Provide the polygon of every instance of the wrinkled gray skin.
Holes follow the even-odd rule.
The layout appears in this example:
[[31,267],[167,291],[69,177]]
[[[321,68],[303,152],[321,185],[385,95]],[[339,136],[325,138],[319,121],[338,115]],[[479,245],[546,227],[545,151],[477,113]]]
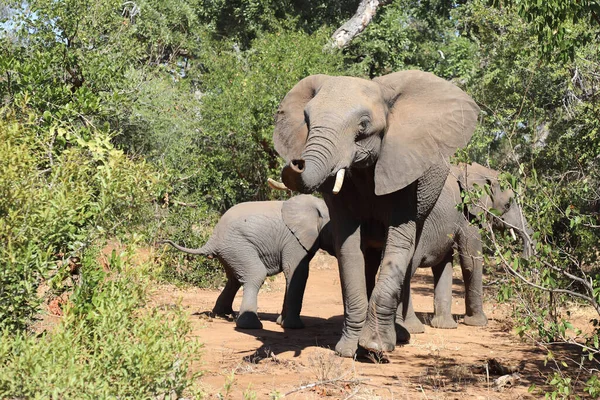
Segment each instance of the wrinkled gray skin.
[[[338,260],[344,305],[344,324],[341,338],[336,346],[336,353],[351,358],[359,345],[370,351],[392,351],[396,345],[395,315],[403,294],[402,287],[410,278],[409,264],[420,239],[423,224],[437,200],[448,174],[448,157],[468,142],[475,128],[479,109],[469,96],[450,83],[431,74],[418,71],[402,71],[370,80],[350,77],[310,76],[300,81],[284,98],[276,116],[274,136],[275,149],[288,162],[282,172],[282,180],[289,188],[304,193],[321,191],[330,211],[336,256]],[[340,193],[332,194],[336,174],[342,169],[347,171]],[[375,273],[379,267],[380,273],[375,283]],[[366,291],[374,283],[372,294]]]
[[[502,190],[498,180],[498,172],[476,163],[471,165],[463,164],[452,166],[443,189],[434,207],[424,223],[420,240],[411,263],[412,274],[420,267],[432,267],[434,278],[434,316],[431,321],[432,327],[450,329],[458,327],[451,314],[452,291],[452,266],[454,247],[458,251],[465,287],[465,303],[466,307],[464,321],[466,325],[483,326],[487,324],[487,318],[483,312],[482,281],[482,244],[479,229],[481,222],[481,213],[493,209],[499,212],[498,217],[486,212],[486,219],[491,220],[493,229],[513,229],[523,239],[523,256],[528,257],[532,252],[531,229],[524,218],[521,210],[514,200],[515,194],[511,189]],[[421,333],[425,328],[416,316],[410,299],[404,320],[401,324],[411,333]],[[462,202],[461,192],[471,191],[477,187],[484,193],[477,201],[461,210],[456,206]],[[405,336],[396,338],[400,341],[409,339]],[[489,193],[483,189],[486,184],[489,188]]]
[[272,276],[283,271],[287,283],[282,312],[277,322],[285,328],[304,328],[300,315],[305,287],[308,276],[309,263],[319,248],[332,253],[332,238],[327,207],[321,199],[308,195],[298,195],[286,201],[249,202],[238,204],[227,211],[221,218],[215,227],[211,237],[204,246],[198,249],[188,249],[168,240],[163,241],[186,253],[218,258],[225,270],[228,279],[225,287],[219,296],[213,309],[213,313],[219,315],[233,315],[232,303],[239,288],[243,286],[243,297],[236,323],[237,328],[248,329],[262,329],[262,324],[257,315],[257,297],[259,290],[267,276]]

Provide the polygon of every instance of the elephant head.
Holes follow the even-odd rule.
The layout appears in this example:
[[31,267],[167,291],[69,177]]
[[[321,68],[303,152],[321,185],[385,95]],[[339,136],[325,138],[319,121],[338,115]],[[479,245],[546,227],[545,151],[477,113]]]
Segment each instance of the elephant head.
[[329,211],[324,201],[316,197],[309,195],[300,195],[291,198],[283,203],[282,210],[282,217],[284,222],[306,251],[314,253],[319,247],[333,254],[332,247],[333,242],[331,233]]
[[499,172],[485,167],[476,163],[469,164],[462,164],[452,168],[451,174],[455,175],[458,181],[462,191],[469,191],[474,190],[476,186],[483,190],[481,197],[476,201],[467,205],[468,212],[471,218],[478,218],[482,212],[494,209],[500,214],[492,217],[492,227],[499,230],[510,229],[514,239],[515,238],[514,229],[516,229],[523,242],[523,257],[530,257],[534,243],[531,238],[533,231],[528,224],[524,217],[522,210],[515,200],[515,194],[513,190],[509,188],[503,190],[500,185],[499,178]]
[[282,172],[282,178],[287,188],[309,194],[316,190],[336,193],[340,191],[346,169],[374,167],[374,190],[376,195],[384,195],[400,190],[418,179],[432,165],[446,159],[458,148],[467,144],[476,125],[479,108],[470,97],[456,86],[432,74],[419,71],[401,71],[371,80],[352,77],[315,75],[304,78],[290,90],[281,103],[275,119],[274,141],[275,149],[288,162]]

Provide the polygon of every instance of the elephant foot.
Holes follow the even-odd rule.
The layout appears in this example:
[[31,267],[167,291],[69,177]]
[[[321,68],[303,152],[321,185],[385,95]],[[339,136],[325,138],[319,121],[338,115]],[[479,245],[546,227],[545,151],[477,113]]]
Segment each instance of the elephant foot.
[[263,326],[259,319],[257,315],[253,312],[246,311],[238,316],[236,320],[236,327],[242,329],[262,329]]
[[347,338],[346,336],[342,336],[336,345],[335,350],[336,354],[342,357],[347,358],[353,358],[357,350],[358,346],[358,340],[356,339]]
[[396,343],[399,344],[406,344],[410,342],[411,334],[409,331],[402,323],[397,322],[395,323],[396,339]]
[[457,329],[458,324],[455,322],[451,315],[437,315],[432,318],[430,323],[432,327],[440,329]]
[[288,316],[284,318],[280,315],[277,320],[278,321],[276,322],[284,328],[289,329],[302,329],[305,327],[303,322],[302,321],[299,317],[292,317]]
[[361,333],[359,340],[359,345],[366,350],[377,353],[390,352],[394,350],[396,343],[396,332],[393,326],[382,326],[380,325],[378,330],[374,329],[367,325],[365,325]]
[[486,326],[488,321],[487,317],[486,316],[482,311],[471,316],[465,315],[464,320],[465,325],[474,326]]
[[234,315],[234,312],[231,306],[223,306],[215,305],[215,306],[212,311],[212,314],[218,316],[223,316]]
[[409,333],[414,334],[423,333],[425,332],[425,328],[422,322],[415,315],[411,318],[408,318],[404,321],[398,321],[397,319],[396,323],[400,325],[406,329]]

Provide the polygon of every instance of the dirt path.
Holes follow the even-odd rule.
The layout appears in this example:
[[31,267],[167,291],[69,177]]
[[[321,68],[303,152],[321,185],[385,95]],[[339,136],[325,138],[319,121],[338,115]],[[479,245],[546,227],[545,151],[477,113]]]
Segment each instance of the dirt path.
[[[312,262],[302,314],[306,329],[285,331],[274,322],[280,311],[284,293],[284,279],[282,274],[266,282],[259,296],[259,314],[265,329],[253,331],[236,330],[233,321],[208,317],[207,312],[211,310],[218,295],[217,290],[179,289],[172,286],[163,286],[157,289],[154,299],[159,304],[175,303],[179,298],[192,315],[193,335],[205,344],[200,368],[204,373],[200,382],[209,398],[219,398],[219,393],[225,398],[239,399],[244,397],[261,399],[276,398],[303,386],[320,381],[335,380],[329,384],[309,387],[287,395],[286,398],[302,399],[331,398],[375,399],[502,399],[537,398],[541,396],[528,394],[527,389],[532,383],[543,384],[544,380],[540,373],[545,353],[520,342],[506,327],[501,311],[489,301],[484,308],[491,322],[484,328],[469,327],[462,324],[455,330],[438,330],[427,326],[424,334],[414,335],[409,345],[399,346],[390,355],[390,364],[377,364],[338,358],[332,350],[340,336],[343,310],[337,265],[334,258],[319,254]],[[526,364],[516,385],[498,392],[492,383],[497,376],[487,377],[485,373],[473,373],[471,366],[494,357],[514,366],[524,359]],[[419,316],[426,322],[433,310],[431,273],[427,269],[418,272],[413,282],[414,305]],[[458,319],[464,311],[462,283],[455,270],[454,298],[452,309]],[[234,304],[234,309],[239,309],[241,290]]]

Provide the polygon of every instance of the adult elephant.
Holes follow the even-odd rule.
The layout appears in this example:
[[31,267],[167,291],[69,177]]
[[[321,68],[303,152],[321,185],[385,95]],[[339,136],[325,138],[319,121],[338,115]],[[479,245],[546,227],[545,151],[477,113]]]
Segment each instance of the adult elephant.
[[[294,86],[281,103],[275,119],[274,142],[276,151],[288,162],[282,172],[283,183],[289,188],[303,193],[322,192],[329,209],[333,227],[335,251],[338,259],[344,306],[344,324],[341,338],[336,346],[336,353],[351,358],[359,345],[370,351],[392,351],[396,342],[394,318],[402,294],[407,297],[407,290],[401,291],[401,287],[408,284],[410,276],[407,270],[420,236],[423,223],[437,200],[448,173],[448,158],[458,148],[467,144],[475,128],[479,109],[473,100],[456,86],[429,73],[417,71],[402,71],[370,80],[351,77],[316,75],[305,78]],[[375,282],[374,272],[381,264],[379,277],[368,299],[366,282]]]
[[[499,172],[476,163],[470,164],[461,163],[457,166],[452,166],[443,189],[434,207],[424,223],[420,240],[410,265],[413,275],[419,267],[431,267],[434,275],[434,314],[430,324],[436,328],[452,329],[458,327],[451,314],[452,292],[452,265],[454,250],[456,248],[462,271],[465,288],[465,311],[464,324],[474,326],[483,326],[487,324],[487,318],[483,310],[482,259],[482,243],[480,228],[486,226],[481,218],[484,214],[492,229],[510,229],[513,234],[516,230],[523,240],[523,257],[529,257],[534,244],[531,238],[532,231],[524,217],[521,209],[515,200],[515,193],[511,188],[503,189],[499,181]],[[415,314],[410,301],[402,325],[411,333],[419,333],[424,331],[424,327]],[[462,201],[464,194],[477,190],[481,190],[481,196],[461,208],[457,207]]]

